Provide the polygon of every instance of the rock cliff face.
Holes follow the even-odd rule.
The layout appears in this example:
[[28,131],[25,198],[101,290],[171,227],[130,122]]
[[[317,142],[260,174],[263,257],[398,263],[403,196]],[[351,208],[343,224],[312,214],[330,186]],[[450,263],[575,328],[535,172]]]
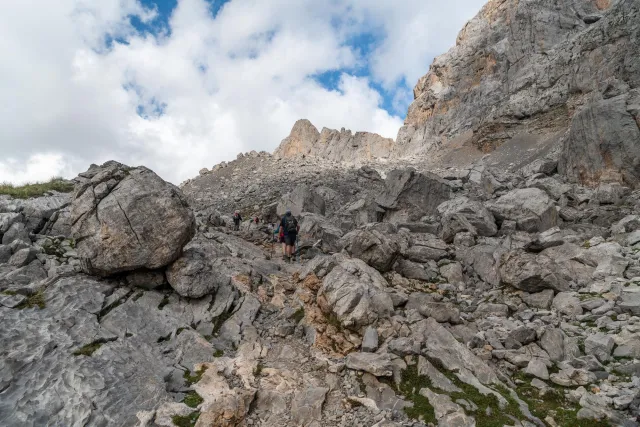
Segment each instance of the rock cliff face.
[[283,140],[274,154],[278,157],[287,158],[306,156],[319,157],[332,161],[341,161],[353,163],[361,163],[390,157],[394,148],[394,139],[384,138],[374,133],[364,132],[358,132],[354,134],[349,130],[343,129],[339,131],[326,128],[319,132],[310,121],[303,119],[296,122],[289,136]]
[[615,182],[637,187],[640,183],[640,3],[635,0],[533,0],[524,2],[513,0],[492,0],[460,31],[455,48],[435,59],[428,73],[420,79],[414,89],[414,100],[395,142],[373,134],[323,129],[320,134],[307,120],[299,120],[275,153],[280,157],[305,155],[355,163],[389,158],[428,162],[433,167],[454,164],[464,166],[491,152],[495,163],[503,167],[522,166],[536,157],[548,155],[559,161],[558,170],[572,182],[595,186],[602,182]]
[[435,59],[428,74],[421,78],[414,89],[414,101],[409,108],[405,124],[398,133],[396,155],[422,153],[444,145],[457,137],[464,139],[482,151],[489,152],[505,142],[522,135],[564,144],[560,168],[572,181],[593,185],[602,179],[637,184],[640,176],[637,162],[640,144],[638,105],[638,88],[640,81],[640,3],[634,0],[570,0],[566,1],[538,0],[524,2],[509,0],[492,0],[460,31],[455,48]]

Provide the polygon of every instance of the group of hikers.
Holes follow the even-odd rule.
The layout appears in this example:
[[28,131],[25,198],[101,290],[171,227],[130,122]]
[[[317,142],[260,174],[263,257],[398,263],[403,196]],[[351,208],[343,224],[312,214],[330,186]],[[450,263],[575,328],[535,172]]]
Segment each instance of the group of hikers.
[[[283,261],[291,262],[294,253],[294,249],[297,241],[297,236],[300,228],[297,220],[292,214],[291,210],[287,208],[285,213],[280,220],[281,223],[272,225],[273,233],[273,241],[282,244]],[[240,212],[236,210],[233,215],[234,228],[235,232],[239,230],[242,219]],[[257,225],[259,224],[259,218],[255,217],[252,221]]]

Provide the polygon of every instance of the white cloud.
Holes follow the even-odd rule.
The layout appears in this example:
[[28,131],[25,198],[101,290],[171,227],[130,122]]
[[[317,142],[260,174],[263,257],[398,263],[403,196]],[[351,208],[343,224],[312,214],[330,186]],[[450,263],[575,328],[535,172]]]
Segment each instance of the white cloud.
[[[478,0],[452,0],[459,13],[434,1],[335,0],[324,2],[309,0],[231,0],[213,17],[205,0],[180,0],[170,19],[167,34],[139,34],[129,21],[132,15],[151,24],[158,12],[142,7],[137,0],[60,0],[54,3],[43,0],[23,0],[4,7],[0,19],[0,56],[6,66],[0,68],[0,127],[2,134],[0,145],[6,159],[0,162],[0,180],[21,181],[43,179],[59,174],[71,176],[89,166],[112,158],[130,164],[144,164],[175,183],[195,175],[200,168],[233,158],[240,150],[273,150],[298,118],[308,118],[317,126],[376,132],[394,138],[403,120],[382,109],[382,96],[369,85],[373,78],[392,90],[402,77],[412,83],[427,70],[431,57],[452,43],[463,18],[477,9]],[[346,43],[351,36],[374,28],[385,38],[370,57],[361,57],[358,47]],[[337,69],[342,73],[336,90],[325,89],[312,76]],[[349,70],[370,63],[373,77],[353,77]],[[400,87],[392,102],[396,107],[407,103],[407,87]],[[442,24],[446,12],[451,24]],[[127,43],[109,43],[115,39]]]
[[36,182],[46,181],[54,177],[68,175],[72,172],[69,164],[63,158],[62,154],[47,153],[32,155],[25,161],[10,158],[0,161],[0,183],[11,182],[15,183]]

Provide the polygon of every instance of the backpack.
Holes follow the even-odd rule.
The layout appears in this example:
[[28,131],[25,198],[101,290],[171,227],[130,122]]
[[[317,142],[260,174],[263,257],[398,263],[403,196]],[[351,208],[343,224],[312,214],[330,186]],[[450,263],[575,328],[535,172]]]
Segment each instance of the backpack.
[[285,232],[288,233],[296,233],[298,224],[297,221],[293,215],[288,215],[290,216],[285,216],[285,224],[284,222],[285,228]]

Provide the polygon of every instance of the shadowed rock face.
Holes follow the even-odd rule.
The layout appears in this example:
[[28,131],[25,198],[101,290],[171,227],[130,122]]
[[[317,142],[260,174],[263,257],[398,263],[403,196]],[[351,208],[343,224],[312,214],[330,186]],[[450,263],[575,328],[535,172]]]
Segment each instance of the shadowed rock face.
[[100,167],[93,167],[79,176],[71,208],[72,234],[77,244],[77,252],[84,261],[84,268],[86,272],[103,276],[142,268],[155,269],[168,265],[180,255],[183,246],[195,235],[195,218],[180,190],[172,184],[166,182],[146,167],[130,168],[116,162],[109,162]]

